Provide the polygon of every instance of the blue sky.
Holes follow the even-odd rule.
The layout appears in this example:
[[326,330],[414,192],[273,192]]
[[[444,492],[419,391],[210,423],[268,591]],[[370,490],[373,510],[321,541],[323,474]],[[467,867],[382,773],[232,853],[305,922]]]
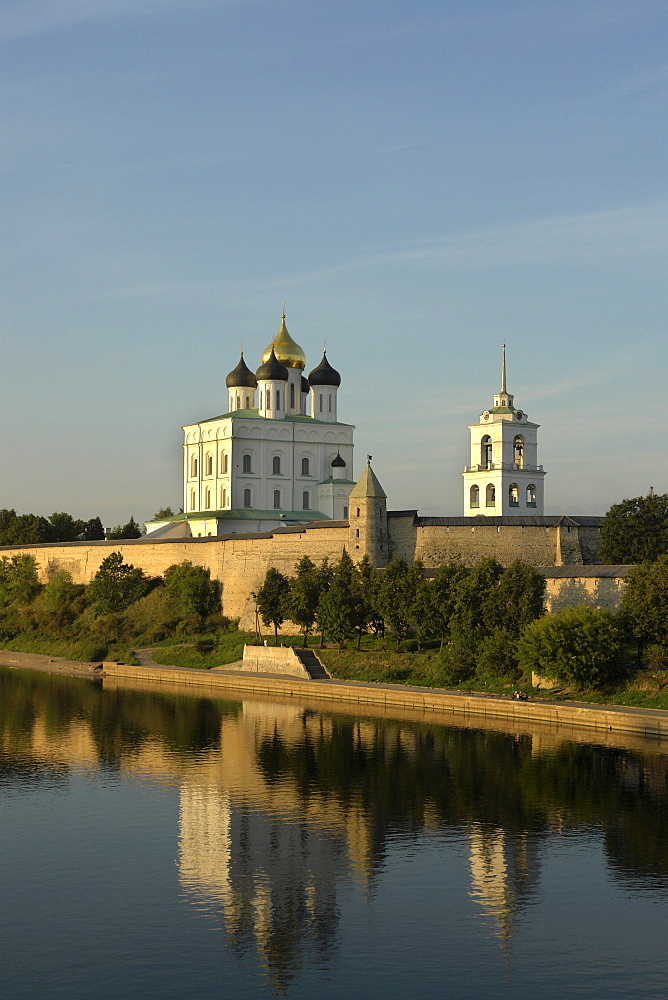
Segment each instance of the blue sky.
[[625,496],[668,490],[667,436],[661,431],[668,357],[666,330],[666,5],[660,0],[0,0],[0,147],[2,151],[0,325],[3,347],[0,506],[48,514],[56,509],[102,518],[106,526],[181,503],[181,425],[225,411],[225,375],[236,364],[240,342],[253,366],[278,327],[283,299],[291,332],[315,367],[326,339],[329,358],[342,375],[339,417],[356,425],[356,473],[369,452],[393,508],[418,507],[423,514],[460,514],[469,425],[488,404],[498,384],[501,344],[508,343],[509,390],[538,424],[548,513],[600,513]]

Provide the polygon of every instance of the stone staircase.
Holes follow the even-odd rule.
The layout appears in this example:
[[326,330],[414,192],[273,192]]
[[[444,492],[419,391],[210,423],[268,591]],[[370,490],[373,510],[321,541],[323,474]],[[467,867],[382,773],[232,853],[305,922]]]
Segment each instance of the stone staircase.
[[309,648],[294,648],[294,652],[301,662],[311,679],[316,680],[326,680],[331,679],[330,675],[313,650]]

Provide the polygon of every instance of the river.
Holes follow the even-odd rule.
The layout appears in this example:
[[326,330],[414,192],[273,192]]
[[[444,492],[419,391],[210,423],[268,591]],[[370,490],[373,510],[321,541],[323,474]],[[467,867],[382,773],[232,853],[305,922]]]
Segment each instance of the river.
[[666,745],[629,736],[601,736],[523,724],[463,725],[334,710],[283,701],[233,700],[119,687],[85,680],[0,668],[0,854],[2,873],[0,990],[4,999],[167,1000],[174,998],[474,998],[664,998],[668,980],[668,764]]

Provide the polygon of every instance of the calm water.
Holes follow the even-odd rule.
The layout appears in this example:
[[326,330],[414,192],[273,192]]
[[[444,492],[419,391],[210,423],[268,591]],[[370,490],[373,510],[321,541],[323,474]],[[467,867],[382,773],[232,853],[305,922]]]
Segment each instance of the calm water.
[[559,730],[444,726],[257,701],[223,701],[149,691],[109,690],[83,680],[0,670],[0,861],[2,877],[0,993],[5,998],[67,998],[71,1000],[270,997],[347,998],[665,998],[668,994],[668,765],[661,746],[631,738],[617,746],[592,745]]

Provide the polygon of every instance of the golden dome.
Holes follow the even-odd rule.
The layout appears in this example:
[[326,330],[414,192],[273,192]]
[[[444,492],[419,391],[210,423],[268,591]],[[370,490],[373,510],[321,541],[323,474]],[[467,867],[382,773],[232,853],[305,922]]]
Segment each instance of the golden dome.
[[306,363],[306,357],[304,352],[291,336],[288,331],[285,322],[285,314],[283,315],[280,329],[271,344],[267,347],[262,356],[262,362],[266,363],[269,359],[273,348],[277,360],[287,367],[304,370]]

